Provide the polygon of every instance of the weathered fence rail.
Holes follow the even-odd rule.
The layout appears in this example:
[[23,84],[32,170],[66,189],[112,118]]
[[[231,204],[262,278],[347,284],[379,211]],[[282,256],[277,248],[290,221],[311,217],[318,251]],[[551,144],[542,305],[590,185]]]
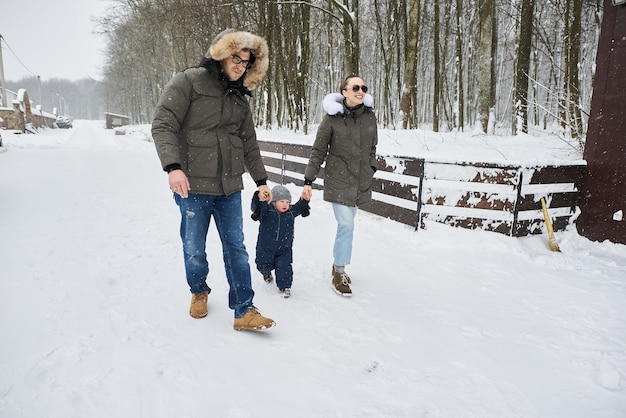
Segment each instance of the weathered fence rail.
[[[555,231],[564,230],[576,217],[580,186],[585,167],[585,163],[557,166],[527,166],[483,163],[457,163],[434,161],[411,157],[378,155],[378,170],[374,176],[372,201],[360,208],[369,212],[418,228],[428,219],[459,227],[492,231],[514,236],[522,236],[541,233],[544,222],[540,198],[545,198]],[[282,184],[291,183],[302,186],[304,170],[308,161],[311,146],[305,145],[259,141],[263,158],[271,181]],[[317,188],[323,188],[323,169],[313,186]]]

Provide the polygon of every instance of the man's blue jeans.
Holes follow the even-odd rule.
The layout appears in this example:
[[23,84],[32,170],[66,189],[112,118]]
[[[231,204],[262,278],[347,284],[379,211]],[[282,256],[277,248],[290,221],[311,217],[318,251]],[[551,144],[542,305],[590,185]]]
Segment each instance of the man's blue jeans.
[[351,260],[354,226],[355,217],[357,212],[357,207],[351,207],[332,202],[332,206],[337,223],[337,228],[333,252],[335,266],[345,266],[349,264]]
[[198,194],[189,194],[188,198],[182,198],[175,192],[174,197],[181,213],[180,235],[182,240],[187,281],[192,293],[198,293],[211,290],[207,284],[209,269],[206,253],[206,237],[212,216],[214,220],[222,243],[223,257],[227,279],[230,287],[229,296],[229,307],[234,310],[235,318],[243,316],[251,308],[254,294],[251,284],[251,275],[247,252],[244,242],[241,196],[240,191],[227,196],[222,196]]

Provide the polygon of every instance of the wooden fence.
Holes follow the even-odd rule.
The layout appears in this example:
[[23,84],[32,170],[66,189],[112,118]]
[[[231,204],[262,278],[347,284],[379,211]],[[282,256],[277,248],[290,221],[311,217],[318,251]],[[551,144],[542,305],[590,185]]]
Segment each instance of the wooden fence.
[[[582,163],[560,166],[527,166],[481,163],[460,163],[440,162],[411,157],[378,155],[378,170],[374,176],[372,201],[359,208],[417,228],[423,227],[423,220],[428,219],[459,227],[497,232],[512,236],[522,236],[541,233],[544,221],[541,205],[541,197],[545,198],[555,231],[564,230],[576,217],[580,186],[586,165]],[[270,181],[281,184],[290,183],[302,185],[304,172],[310,152],[310,146],[304,145],[258,141]],[[323,189],[323,167],[313,187]]]

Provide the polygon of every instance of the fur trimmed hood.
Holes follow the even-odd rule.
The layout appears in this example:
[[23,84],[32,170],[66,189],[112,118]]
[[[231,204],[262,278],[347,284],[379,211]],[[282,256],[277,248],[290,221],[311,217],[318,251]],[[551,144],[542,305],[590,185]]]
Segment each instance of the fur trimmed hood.
[[[323,107],[324,111],[330,115],[335,115],[339,113],[344,113],[344,96],[339,93],[329,93],[323,100]],[[363,101],[364,106],[372,108],[373,103],[373,98],[370,94],[365,94]]]
[[267,43],[263,37],[244,31],[238,31],[234,29],[226,29],[216,36],[212,42],[204,57],[217,61],[221,61],[227,58],[231,55],[245,49],[250,49],[254,59],[252,66],[246,71],[243,81],[243,85],[247,88],[251,90],[255,89],[265,76],[269,65],[269,51]]

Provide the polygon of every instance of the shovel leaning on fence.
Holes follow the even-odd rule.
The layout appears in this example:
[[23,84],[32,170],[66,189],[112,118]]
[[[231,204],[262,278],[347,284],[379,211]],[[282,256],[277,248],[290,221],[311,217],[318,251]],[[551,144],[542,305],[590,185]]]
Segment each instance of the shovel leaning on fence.
[[557,243],[555,238],[551,220],[548,214],[548,211],[546,205],[545,200],[542,196],[541,200],[542,208],[545,222],[548,233],[549,241],[549,246],[550,250],[556,252],[560,252],[560,249]]

